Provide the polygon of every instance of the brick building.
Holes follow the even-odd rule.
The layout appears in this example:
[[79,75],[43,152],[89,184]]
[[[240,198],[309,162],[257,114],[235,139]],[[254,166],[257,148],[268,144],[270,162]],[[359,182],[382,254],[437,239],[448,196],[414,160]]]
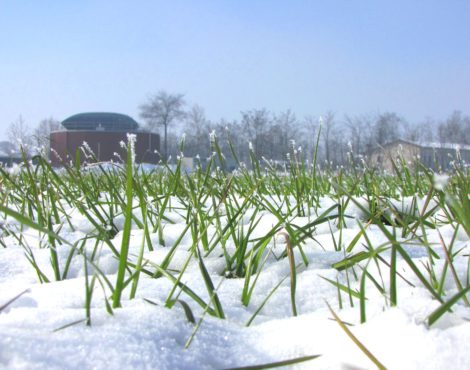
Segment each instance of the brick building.
[[[135,134],[137,139],[135,147],[136,157],[136,163],[147,163],[156,164],[159,160],[159,156],[157,152],[160,148],[160,138],[158,134],[153,133],[139,129],[138,123],[130,117],[126,115],[116,113],[112,113],[92,112],[94,113],[82,113],[74,115],[62,121],[63,130],[50,133],[50,142],[51,150],[50,157],[52,164],[56,166],[61,165],[63,161],[74,159],[77,152],[85,141],[96,156],[97,161],[117,161],[119,157],[114,154],[116,153],[125,160],[127,154],[120,144],[122,141],[127,142],[127,133]],[[81,153],[82,162],[84,159],[83,153]]]

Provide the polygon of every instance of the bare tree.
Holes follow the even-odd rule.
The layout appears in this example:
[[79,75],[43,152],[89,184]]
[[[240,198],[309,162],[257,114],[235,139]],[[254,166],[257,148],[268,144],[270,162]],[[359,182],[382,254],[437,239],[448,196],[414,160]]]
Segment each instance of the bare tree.
[[41,122],[38,125],[34,130],[33,139],[35,144],[40,150],[44,150],[47,153],[50,147],[50,133],[54,131],[60,130],[61,126],[61,122],[51,117],[39,121]]
[[185,123],[185,133],[190,135],[186,135],[185,146],[185,152],[192,156],[199,155],[203,157],[209,155],[209,142],[210,122],[207,120],[204,109],[198,105],[194,105],[187,113]]
[[404,138],[413,142],[420,143],[429,143],[434,141],[435,137],[435,132],[436,122],[429,117],[427,117],[424,121],[417,124],[409,126],[404,134]]
[[329,165],[331,161],[331,144],[333,129],[336,123],[335,118],[335,114],[329,110],[321,119],[322,130],[321,133],[323,137],[324,141],[325,153],[325,159]]
[[155,95],[149,97],[147,103],[142,104],[139,108],[140,110],[140,117],[146,120],[147,128],[152,131],[156,131],[158,126],[164,126],[164,159],[168,159],[168,147],[167,142],[168,126],[184,118],[186,114],[184,107],[186,103],[182,94],[170,94],[162,90]]
[[374,137],[376,145],[382,145],[402,137],[402,131],[407,121],[400,117],[395,113],[387,112],[378,115],[374,127]]
[[242,125],[245,132],[248,136],[248,140],[252,143],[254,152],[256,157],[259,158],[264,154],[266,139],[265,137],[268,131],[268,128],[271,120],[269,112],[264,108],[262,109],[257,109],[249,111],[242,112]]
[[292,149],[291,143],[295,142],[297,138],[298,128],[298,122],[296,116],[290,109],[275,115],[269,133],[269,139],[271,151],[271,159],[284,159],[286,154]]
[[21,115],[20,115],[17,120],[13,122],[9,125],[8,132],[8,138],[10,142],[14,145],[16,151],[19,152],[22,147],[26,153],[29,153],[32,141],[32,139],[29,126],[26,123]]
[[368,115],[355,116],[351,116],[345,115],[345,125],[349,131],[349,138],[351,146],[354,155],[362,155],[370,151],[373,145],[373,130],[374,120],[372,116]]
[[222,119],[213,127],[216,131],[219,138],[219,144],[223,152],[227,157],[227,158],[235,167],[235,158],[232,154],[232,148],[234,150],[238,160],[242,162],[247,162],[249,157],[248,153],[246,150],[247,140],[249,140],[243,127],[237,120],[229,121]]
[[441,143],[451,143],[466,144],[470,144],[470,117],[461,115],[463,114],[459,111],[454,111],[450,116],[445,122],[441,122],[438,127],[438,133],[439,139]]
[[302,138],[301,142],[304,143],[309,157],[313,159],[315,151],[319,149],[316,148],[318,135],[320,124],[319,118],[311,115],[307,115],[301,124],[301,130]]

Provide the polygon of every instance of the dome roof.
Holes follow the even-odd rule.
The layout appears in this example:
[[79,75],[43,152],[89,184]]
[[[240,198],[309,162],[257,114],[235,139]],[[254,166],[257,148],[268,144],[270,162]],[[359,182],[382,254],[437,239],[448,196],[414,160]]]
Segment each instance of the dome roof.
[[138,127],[138,123],[130,117],[126,115],[117,113],[97,112],[92,112],[90,113],[82,113],[74,115],[62,121],[62,125],[68,130],[90,130],[113,131],[135,131]]

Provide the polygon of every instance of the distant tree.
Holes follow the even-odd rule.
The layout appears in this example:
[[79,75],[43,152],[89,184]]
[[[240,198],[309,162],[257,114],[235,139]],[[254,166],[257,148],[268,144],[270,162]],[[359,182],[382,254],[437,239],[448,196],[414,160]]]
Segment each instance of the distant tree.
[[256,157],[261,159],[261,156],[265,155],[265,150],[267,143],[266,137],[268,132],[271,121],[270,113],[266,109],[257,109],[249,111],[242,112],[242,125],[244,130],[248,137],[248,141],[253,145],[253,149]]
[[275,115],[272,121],[271,127],[268,134],[270,153],[270,159],[284,159],[287,153],[291,151],[292,147],[292,143],[296,142],[298,138],[297,136],[299,129],[299,125],[296,116],[290,109]]
[[438,135],[440,143],[451,143],[466,144],[470,144],[470,117],[464,115],[459,111],[454,111],[449,117],[446,121],[440,123],[438,127]]
[[21,115],[20,115],[17,120],[13,122],[9,125],[8,132],[8,136],[9,142],[14,145],[15,151],[19,152],[22,147],[28,154],[31,149],[32,138],[29,126],[26,123]]
[[320,125],[319,119],[311,115],[307,115],[304,119],[300,124],[300,133],[302,138],[301,141],[306,149],[309,157],[313,159],[315,148],[317,141],[318,132]]
[[170,94],[163,90],[149,97],[147,102],[143,104],[139,107],[140,111],[140,117],[146,121],[146,127],[151,131],[155,132],[158,126],[164,126],[164,159],[168,159],[168,147],[167,142],[168,130],[168,126],[184,118],[186,114],[184,108],[186,104],[183,94]]
[[277,121],[273,121],[269,128],[266,132],[264,136],[266,143],[263,155],[269,159],[276,160],[285,160],[287,155],[291,150],[293,141],[295,141],[293,134],[282,122]]
[[185,128],[184,130],[186,135],[185,144],[185,152],[191,156],[199,155],[204,157],[208,156],[210,148],[209,147],[209,142],[210,122],[207,120],[204,109],[198,105],[194,105],[186,114],[185,124]]
[[44,150],[48,154],[50,147],[50,133],[61,129],[61,122],[51,117],[39,121],[41,122],[38,125],[34,130],[33,139],[34,143],[40,150]]
[[402,131],[406,121],[395,113],[387,112],[377,116],[373,129],[374,133],[374,139],[376,145],[383,145],[390,142],[395,140],[401,137]]
[[407,140],[418,143],[432,143],[435,139],[435,132],[436,122],[429,117],[427,117],[424,121],[414,125],[410,125],[406,130],[403,137]]
[[373,145],[373,131],[374,119],[371,115],[351,116],[346,115],[344,120],[345,126],[349,132],[349,139],[354,156],[355,155],[362,155],[370,151]]
[[214,125],[210,126],[209,130],[214,130],[217,136],[219,145],[229,161],[235,164],[235,158],[232,154],[232,147],[235,152],[237,159],[242,162],[248,162],[249,154],[247,150],[247,141],[250,140],[246,134],[242,124],[235,120],[229,121],[222,119]]
[[176,160],[177,155],[179,155],[179,148],[181,140],[181,136],[178,134],[174,132],[168,132],[167,144],[168,154],[167,160],[168,162],[172,162]]
[[333,129],[336,124],[335,115],[332,111],[328,111],[325,115],[321,117],[321,134],[323,138],[325,151],[325,158],[329,166],[331,159]]

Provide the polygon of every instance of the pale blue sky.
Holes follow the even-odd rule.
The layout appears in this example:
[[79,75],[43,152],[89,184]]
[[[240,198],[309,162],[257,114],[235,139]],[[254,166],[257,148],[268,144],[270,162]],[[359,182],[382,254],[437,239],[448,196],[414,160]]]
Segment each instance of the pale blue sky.
[[239,111],[263,107],[276,112],[290,108],[301,118],[306,114],[319,115],[330,109],[340,115],[394,111],[415,123],[427,117],[446,118],[455,108],[470,114],[470,1],[334,0],[314,1],[240,0],[224,1],[62,0],[0,0],[0,139],[5,138],[7,126],[21,114],[30,126],[36,126],[40,120],[51,116],[60,120],[82,111],[112,111],[129,114],[139,121],[138,108],[148,95],[162,89],[185,94],[188,103],[203,105],[209,118],[239,119]]

